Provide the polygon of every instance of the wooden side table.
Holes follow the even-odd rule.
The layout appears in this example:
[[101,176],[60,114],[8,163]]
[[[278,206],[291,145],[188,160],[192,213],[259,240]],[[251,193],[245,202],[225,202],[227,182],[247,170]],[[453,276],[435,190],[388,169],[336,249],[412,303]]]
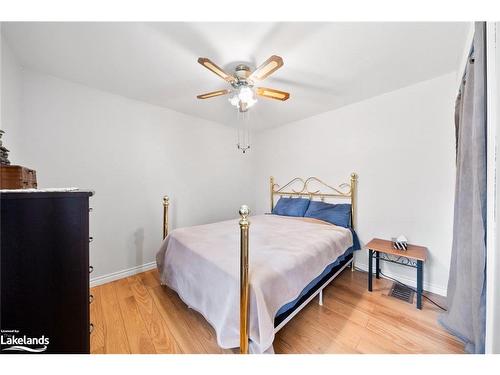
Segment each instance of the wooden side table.
[[370,241],[366,246],[369,252],[369,265],[368,290],[372,292],[373,260],[375,257],[376,279],[380,278],[380,260],[397,264],[417,269],[417,309],[422,309],[423,275],[423,266],[427,256],[427,248],[420,246],[408,244],[408,248],[406,251],[393,248],[392,241],[375,238]]

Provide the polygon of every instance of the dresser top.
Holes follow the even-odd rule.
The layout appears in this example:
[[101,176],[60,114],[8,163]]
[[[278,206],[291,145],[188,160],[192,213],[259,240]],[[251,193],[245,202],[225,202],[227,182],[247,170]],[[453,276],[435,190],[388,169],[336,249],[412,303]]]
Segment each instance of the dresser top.
[[44,198],[72,197],[90,197],[94,195],[94,191],[75,188],[50,188],[46,189],[16,189],[0,190],[0,197],[3,199],[21,199]]

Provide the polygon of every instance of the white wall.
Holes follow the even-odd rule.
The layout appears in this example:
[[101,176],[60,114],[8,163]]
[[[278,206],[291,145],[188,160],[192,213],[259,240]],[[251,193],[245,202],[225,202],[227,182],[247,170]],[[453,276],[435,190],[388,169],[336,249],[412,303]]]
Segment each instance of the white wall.
[[[9,159],[12,164],[16,164],[17,157],[19,156],[20,128],[21,94],[21,69],[15,57],[3,36],[0,36],[0,59],[1,63],[0,104],[1,107],[0,112],[0,129],[4,130],[5,134],[2,137],[3,146],[10,150]],[[1,24],[0,26],[0,35],[1,33]]]
[[475,27],[475,23],[471,21],[468,25],[466,36],[464,42],[460,59],[456,72],[456,89],[458,93],[458,91],[462,82],[467,63],[469,58],[474,37]]
[[40,188],[73,186],[95,190],[96,194],[90,201],[94,211],[91,215],[91,234],[94,238],[91,248],[91,260],[95,268],[93,276],[98,277],[152,262],[162,238],[162,195],[169,194],[171,198],[171,227],[181,227],[237,217],[239,207],[251,193],[247,182],[250,159],[236,150],[234,129],[175,112],[29,71],[23,71],[22,121],[23,137],[18,162],[36,170]]
[[[446,291],[451,251],[455,171],[454,110],[456,73],[455,72],[329,112],[258,134],[254,145],[256,198],[257,212],[269,211],[268,177],[274,175],[277,183],[284,183],[296,176],[316,176],[332,184],[349,181],[349,176],[352,171],[359,173],[358,208],[358,234],[363,244],[373,237],[390,238],[403,233],[414,243],[428,246],[430,257],[424,269],[424,288],[444,295]],[[414,272],[389,264],[383,268],[390,275],[395,275],[409,282],[415,279]],[[366,250],[357,254],[357,265],[366,268],[367,261]]]

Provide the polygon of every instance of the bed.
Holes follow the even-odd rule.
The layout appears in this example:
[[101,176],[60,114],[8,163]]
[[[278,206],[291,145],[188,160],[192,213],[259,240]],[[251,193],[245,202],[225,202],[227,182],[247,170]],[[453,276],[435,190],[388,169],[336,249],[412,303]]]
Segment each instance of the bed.
[[201,313],[216,331],[218,345],[223,348],[234,348],[240,346],[240,353],[255,353],[272,352],[274,335],[317,295],[322,305],[322,290],[343,270],[349,265],[354,269],[354,251],[360,248],[354,229],[357,175],[353,173],[349,184],[342,184],[336,189],[314,177],[306,179],[296,178],[281,187],[270,178],[271,213],[273,211],[276,197],[305,197],[311,200],[346,199],[350,202],[350,224],[344,227],[309,217],[282,216],[273,214],[257,215],[249,218],[248,206],[240,207],[240,220],[232,220],[168,231],[168,216],[169,198],[164,198],[164,239],[156,258],[161,282],[176,292],[187,305]]

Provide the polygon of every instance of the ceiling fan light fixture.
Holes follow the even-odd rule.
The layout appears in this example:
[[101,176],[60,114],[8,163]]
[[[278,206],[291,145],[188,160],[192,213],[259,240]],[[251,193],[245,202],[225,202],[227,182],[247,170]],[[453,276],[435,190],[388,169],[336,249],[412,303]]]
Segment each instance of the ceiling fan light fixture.
[[253,91],[250,87],[246,86],[244,86],[240,88],[239,91],[238,95],[241,101],[248,102],[256,99]]
[[229,101],[232,105],[236,107],[242,111],[245,111],[249,108],[253,106],[257,101],[254,90],[250,87],[246,86],[240,86],[237,90],[233,91],[233,94],[229,97]]
[[257,100],[253,98],[245,102],[246,103],[246,107],[248,108],[252,107],[256,102],[257,104]]
[[229,97],[229,101],[231,104],[232,105],[238,107],[239,105],[239,98],[237,94],[238,93],[233,92],[233,94]]

